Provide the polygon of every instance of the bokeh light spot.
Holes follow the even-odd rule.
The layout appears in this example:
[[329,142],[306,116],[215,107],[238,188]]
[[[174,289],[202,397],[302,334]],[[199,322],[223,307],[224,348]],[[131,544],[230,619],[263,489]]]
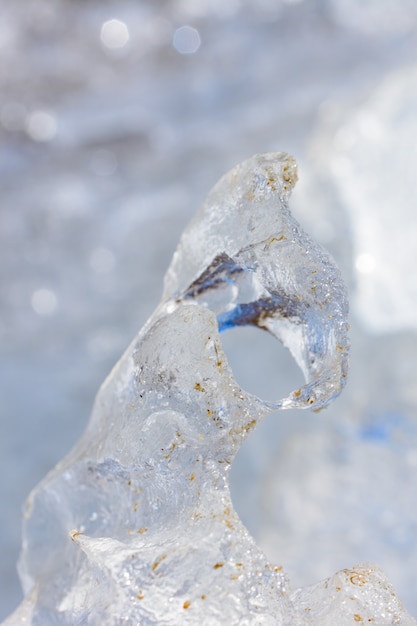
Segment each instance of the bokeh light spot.
[[368,253],[362,253],[356,257],[355,266],[358,272],[366,274],[373,272],[376,266],[376,262],[374,257]]
[[201,40],[200,35],[198,30],[188,25],[184,25],[176,29],[174,33],[173,40],[173,45],[177,52],[184,55],[190,54],[194,54],[199,49],[201,44]]
[[52,113],[42,110],[37,110],[28,115],[26,122],[26,130],[31,139],[38,142],[47,142],[55,137],[57,130],[57,122],[55,117]]
[[114,253],[110,250],[103,247],[99,247],[94,249],[91,253],[90,258],[90,265],[93,270],[94,271],[99,274],[105,274],[110,272],[114,268],[115,264],[115,257]]
[[102,23],[100,39],[103,45],[107,48],[112,49],[123,48],[128,43],[130,36],[126,23],[117,19],[112,19]]
[[58,302],[56,295],[52,290],[46,288],[42,288],[33,292],[31,299],[31,304],[34,311],[39,315],[49,315],[53,314],[56,310]]

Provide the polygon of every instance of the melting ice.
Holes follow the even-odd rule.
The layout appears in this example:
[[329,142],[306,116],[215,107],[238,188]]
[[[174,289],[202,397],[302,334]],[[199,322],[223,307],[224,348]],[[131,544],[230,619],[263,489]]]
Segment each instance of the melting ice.
[[[27,599],[4,624],[115,626],[121,624],[335,625],[372,622],[376,624],[417,624],[404,610],[383,573],[373,565],[352,566],[311,587],[293,590],[281,563],[269,563],[234,512],[228,485],[229,470],[240,445],[259,421],[274,409],[307,408],[322,409],[341,392],[347,377],[347,298],[340,274],[329,255],[306,235],[291,215],[287,202],[298,175],[294,159],[286,154],[260,154],[234,168],[220,180],[182,236],[166,276],[163,300],[100,388],[86,432],[72,452],[34,489],[26,505],[23,546],[19,569]],[[285,398],[268,403],[239,387],[222,348],[221,333],[237,325],[256,325],[286,346],[304,374],[305,384]]]

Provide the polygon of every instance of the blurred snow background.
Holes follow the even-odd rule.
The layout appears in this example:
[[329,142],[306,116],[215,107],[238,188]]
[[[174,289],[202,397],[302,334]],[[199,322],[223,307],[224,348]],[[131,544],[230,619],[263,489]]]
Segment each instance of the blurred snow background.
[[[317,414],[291,412],[272,415],[245,443],[232,470],[232,494],[241,517],[268,555],[287,570],[294,586],[313,583],[341,568],[369,560],[383,566],[409,611],[417,615],[414,571],[417,564],[417,491],[414,477],[417,467],[417,219],[415,214],[417,158],[417,4],[412,0],[227,0],[3,0],[0,9],[0,346],[0,472],[0,620],[14,608],[21,596],[15,565],[19,553],[21,506],[29,491],[77,440],[85,426],[99,384],[160,299],[163,275],[184,225],[221,174],[257,151],[284,150],[297,156],[300,177],[291,206],[305,228],[334,254],[349,286],[352,306],[352,349],[350,382],[342,397],[327,411]],[[254,329],[235,329],[223,339],[238,380],[249,390],[266,397],[280,397],[299,384],[300,375],[283,349]]]

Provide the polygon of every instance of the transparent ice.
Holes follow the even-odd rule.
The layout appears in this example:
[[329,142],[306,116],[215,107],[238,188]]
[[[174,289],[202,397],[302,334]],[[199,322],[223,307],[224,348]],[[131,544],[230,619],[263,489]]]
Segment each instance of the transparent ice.
[[[391,624],[416,624],[403,608],[383,573],[372,564],[343,570],[320,584],[293,591],[281,564],[272,565],[256,545],[233,509],[228,483],[229,469],[241,443],[260,420],[274,409],[325,407],[344,388],[347,372],[347,299],[341,277],[329,255],[306,235],[288,211],[288,199],[298,175],[294,158],[281,153],[258,155],[234,168],[218,182],[182,237],[166,276],[162,301],[104,383],[97,396],[91,420],[82,439],[29,496],[25,513],[23,546],[19,569],[27,599],[4,624],[54,625],[219,624],[327,625],[360,623]],[[222,348],[220,333],[238,325],[255,325],[286,345],[305,376],[305,385],[277,402],[266,402],[239,387]]]

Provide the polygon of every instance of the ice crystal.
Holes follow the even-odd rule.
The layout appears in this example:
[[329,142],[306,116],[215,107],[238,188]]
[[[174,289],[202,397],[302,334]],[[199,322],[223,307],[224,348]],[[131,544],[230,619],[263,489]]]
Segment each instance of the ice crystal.
[[[292,591],[282,567],[269,564],[233,510],[228,484],[228,472],[239,445],[259,421],[275,408],[322,408],[342,390],[347,372],[347,300],[339,272],[328,254],[306,235],[288,211],[288,198],[297,178],[296,162],[286,154],[260,154],[234,168],[219,181],[182,237],[166,276],[163,300],[104,383],[97,396],[91,420],[81,441],[29,496],[25,515],[23,548],[19,568],[27,599],[4,624],[113,626],[120,625],[156,625],[347,624],[373,621],[378,624],[415,623],[403,610],[380,570],[370,566],[345,570],[311,588]],[[305,385],[282,400],[267,403],[238,387],[223,350],[219,334],[234,326],[250,324],[267,331],[287,347],[305,375]]]

